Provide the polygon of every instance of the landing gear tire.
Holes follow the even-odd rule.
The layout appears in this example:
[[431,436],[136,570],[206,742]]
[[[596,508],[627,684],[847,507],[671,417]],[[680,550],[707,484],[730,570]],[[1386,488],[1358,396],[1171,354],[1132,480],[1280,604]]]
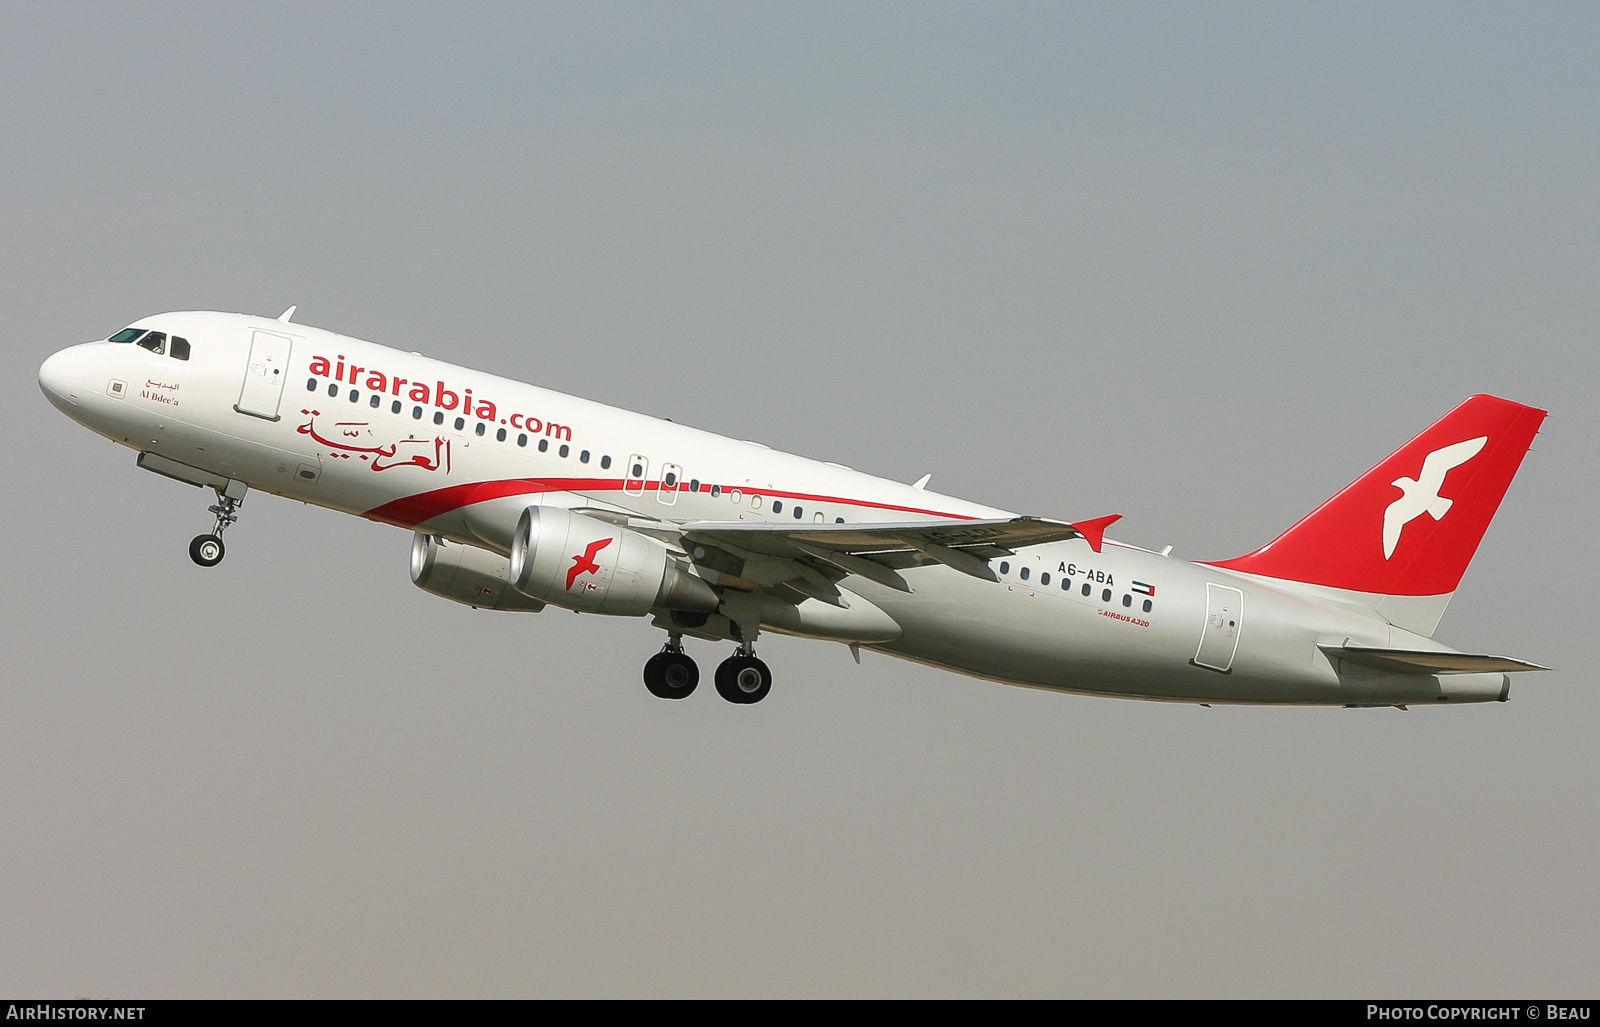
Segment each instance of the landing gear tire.
[[189,554],[194,563],[202,567],[212,567],[218,564],[223,560],[225,553],[225,546],[220,536],[212,534],[196,536],[189,545]]
[[643,671],[643,680],[651,694],[662,699],[684,699],[694,691],[699,681],[698,666],[692,658],[681,652],[664,651],[648,659]]
[[772,675],[766,664],[755,656],[737,654],[720,663],[715,673],[715,685],[718,692],[725,700],[737,704],[751,704],[761,701],[771,691]]

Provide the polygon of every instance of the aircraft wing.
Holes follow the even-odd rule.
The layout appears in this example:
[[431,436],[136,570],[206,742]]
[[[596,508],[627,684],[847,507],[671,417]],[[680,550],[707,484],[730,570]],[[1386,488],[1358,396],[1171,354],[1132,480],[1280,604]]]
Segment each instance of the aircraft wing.
[[[806,567],[811,584],[835,581],[854,573],[905,592],[912,591],[897,571],[911,567],[938,563],[986,580],[997,580],[986,560],[1012,555],[1019,547],[1082,537],[1086,533],[1072,524],[1028,517],[1000,519],[923,521],[902,523],[795,525],[736,522],[687,523],[677,529],[685,546],[710,546],[746,557],[762,557]],[[803,581],[799,591],[832,602],[830,597],[805,588]],[[834,592],[830,583],[824,591]]]
[[1098,553],[1106,526],[1120,518],[1114,515],[1073,523],[1030,517],[927,520],[910,522],[807,524],[747,522],[673,522],[631,516],[620,511],[576,507],[577,512],[620,524],[692,553],[703,571],[714,571],[713,582],[746,591],[763,591],[792,604],[812,598],[843,608],[850,606],[837,584],[852,573],[907,593],[914,591],[898,572],[911,567],[941,564],[983,580],[999,580],[986,561],[1014,555],[1016,548],[1082,537]]
[[1012,555],[1016,547],[1081,537],[1081,533],[1070,524],[1028,517],[1007,519],[918,521],[901,523],[788,525],[765,523],[729,522],[690,523],[683,526],[684,533],[709,540],[723,541],[770,555],[791,555],[796,543],[856,555],[912,554],[927,545],[971,552],[973,556]]

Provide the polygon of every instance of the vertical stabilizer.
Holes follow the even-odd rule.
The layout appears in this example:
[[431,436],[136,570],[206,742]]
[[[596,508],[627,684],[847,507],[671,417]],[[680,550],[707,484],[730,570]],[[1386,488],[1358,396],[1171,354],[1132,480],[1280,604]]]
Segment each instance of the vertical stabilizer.
[[1440,613],[1460,581],[1547,412],[1492,396],[1474,395],[1260,550],[1214,565],[1245,573],[1369,594],[1379,608],[1409,604],[1381,602],[1384,597],[1435,597]]

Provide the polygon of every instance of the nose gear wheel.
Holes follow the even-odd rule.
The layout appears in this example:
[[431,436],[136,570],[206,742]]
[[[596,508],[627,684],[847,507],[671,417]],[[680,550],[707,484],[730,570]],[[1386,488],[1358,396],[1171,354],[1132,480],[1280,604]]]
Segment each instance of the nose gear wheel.
[[211,534],[206,534],[194,537],[189,546],[189,555],[196,564],[203,567],[211,567],[220,563],[225,554],[225,545],[219,536]]
[[189,544],[189,554],[194,563],[202,567],[214,567],[223,560],[226,550],[222,538],[222,533],[239,519],[238,510],[244,500],[226,495],[221,489],[217,489],[218,502],[207,509],[217,517],[211,533],[197,536]]

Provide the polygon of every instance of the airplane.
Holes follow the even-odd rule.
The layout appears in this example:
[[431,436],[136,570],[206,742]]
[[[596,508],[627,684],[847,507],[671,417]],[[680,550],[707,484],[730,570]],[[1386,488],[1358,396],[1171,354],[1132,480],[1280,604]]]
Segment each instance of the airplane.
[[1025,516],[929,491],[927,476],[909,485],[293,322],[294,306],[276,318],[217,312],[172,312],[141,319],[106,338],[51,354],[38,371],[42,392],[66,416],[137,453],[136,466],[216,493],[214,526],[189,544],[194,563],[211,568],[225,557],[223,537],[252,489],[411,529],[410,578],[426,592],[478,609],[535,613],[550,605],[585,613],[648,618],[667,641],[644,665],[643,681],[652,695],[676,701],[695,691],[700,672],[683,639],[735,645],[713,674],[717,693],[734,704],[754,704],[769,695],[774,676],[754,649],[762,631],[844,643],[859,663],[861,648],[1001,683],[1069,693],[1190,703],[1389,707],[1506,701],[1512,672],[1546,669],[1519,659],[1453,650],[1431,637],[1547,412],[1493,396],[1472,396],[1268,544],[1236,559],[1193,563],[1105,537],[1118,514],[1074,521]]

